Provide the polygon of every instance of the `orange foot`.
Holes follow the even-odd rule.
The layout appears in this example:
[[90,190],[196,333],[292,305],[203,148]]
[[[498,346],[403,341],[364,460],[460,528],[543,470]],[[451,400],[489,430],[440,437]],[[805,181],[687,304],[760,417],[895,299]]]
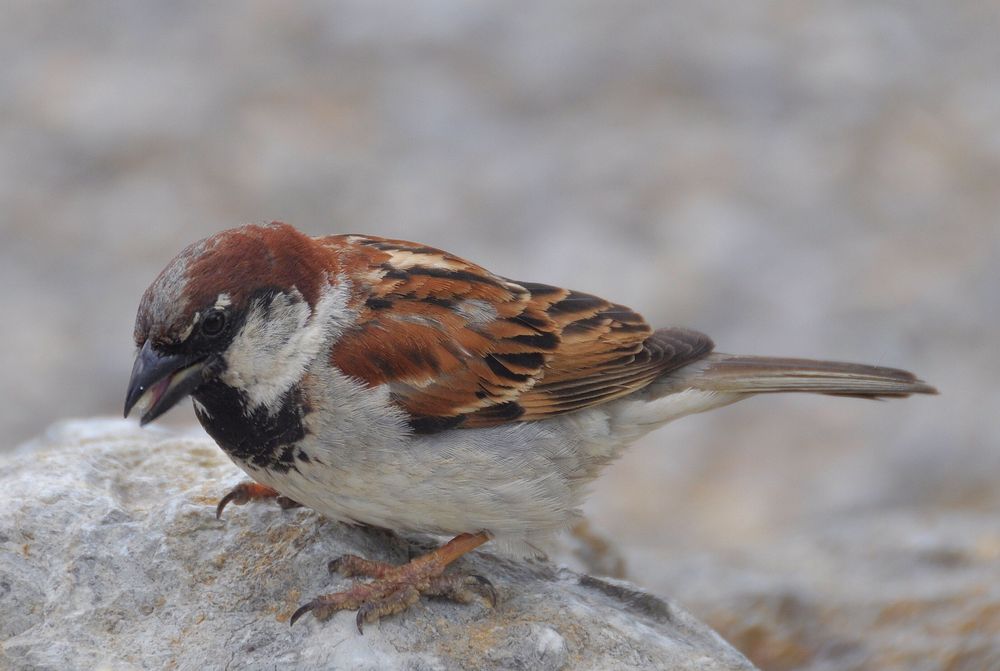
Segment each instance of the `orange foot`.
[[417,602],[421,595],[442,597],[463,603],[469,603],[477,599],[484,599],[494,608],[497,600],[495,588],[487,579],[477,575],[443,574],[444,569],[456,559],[489,540],[489,536],[482,532],[475,534],[461,534],[440,548],[400,566],[365,559],[352,555],[345,555],[330,562],[329,569],[348,577],[359,576],[374,578],[371,582],[354,584],[349,590],[318,596],[298,609],[291,617],[291,624],[310,611],[317,619],[324,620],[337,611],[357,609],[356,626],[363,635],[363,624],[376,621],[383,616],[402,612]]
[[275,489],[259,483],[249,481],[241,483],[235,487],[219,501],[216,511],[216,518],[220,518],[223,511],[228,504],[243,505],[251,501],[270,499],[274,498],[283,510],[302,506],[288,497],[283,496]]

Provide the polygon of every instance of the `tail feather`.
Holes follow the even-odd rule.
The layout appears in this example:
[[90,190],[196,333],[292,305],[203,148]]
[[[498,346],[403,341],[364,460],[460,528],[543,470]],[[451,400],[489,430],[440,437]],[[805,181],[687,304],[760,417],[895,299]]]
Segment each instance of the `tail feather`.
[[906,370],[851,363],[777,357],[745,356],[713,353],[700,362],[701,366],[688,381],[696,388],[708,391],[755,394],[760,393],[800,392],[867,398],[907,397],[912,394],[936,394],[937,390]]

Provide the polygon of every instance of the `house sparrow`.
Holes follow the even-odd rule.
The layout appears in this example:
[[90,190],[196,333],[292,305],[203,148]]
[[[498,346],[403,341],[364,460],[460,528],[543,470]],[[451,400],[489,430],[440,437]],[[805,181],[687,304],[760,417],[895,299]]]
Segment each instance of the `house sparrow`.
[[590,481],[632,441],[673,419],[723,406],[756,394],[794,391],[873,398],[937,392],[907,371],[855,364],[717,353],[709,336],[682,328],[652,329],[636,311],[595,296],[542,284],[510,281],[449,253],[420,244],[361,235],[307,236],[284,223],[229,229],[185,248],[158,276],[142,297],[133,334],[138,351],[127,392],[125,414],[140,404],[142,425],[154,420],[189,394],[203,428],[253,481],[237,486],[217,506],[276,497],[284,506],[305,505],[335,520],[456,537],[440,548],[399,567],[348,555],[330,564],[344,574],[374,578],[343,592],[318,596],[297,611],[291,621],[310,611],[321,619],[340,609],[358,609],[357,625],[401,611],[428,593],[467,602],[479,596],[495,602],[493,587],[482,577],[442,573],[449,563],[491,539],[530,544],[571,524]]

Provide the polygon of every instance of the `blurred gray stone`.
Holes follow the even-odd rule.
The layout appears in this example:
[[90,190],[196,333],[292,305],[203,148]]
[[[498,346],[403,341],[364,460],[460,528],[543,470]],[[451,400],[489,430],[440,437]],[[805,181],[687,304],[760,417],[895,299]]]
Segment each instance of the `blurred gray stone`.
[[891,511],[858,510],[803,533],[751,551],[690,557],[661,566],[661,585],[761,667],[770,671],[980,671],[1000,669],[1000,535],[995,512],[900,509]]
[[327,560],[347,552],[398,562],[407,560],[408,544],[392,535],[331,523],[306,510],[283,511],[268,503],[228,509],[221,522],[214,519],[214,501],[242,477],[209,440],[198,435],[185,436],[113,420],[67,422],[53,427],[46,436],[3,457],[0,468],[0,669],[199,669],[316,668],[385,669],[753,669],[739,653],[677,606],[625,583],[583,576],[540,561],[511,561],[480,552],[461,560],[462,567],[489,577],[502,594],[498,609],[425,601],[404,614],[368,626],[363,637],[356,632],[353,613],[341,613],[324,623],[309,618],[289,629],[288,617],[307,597],[348,584],[326,573]]

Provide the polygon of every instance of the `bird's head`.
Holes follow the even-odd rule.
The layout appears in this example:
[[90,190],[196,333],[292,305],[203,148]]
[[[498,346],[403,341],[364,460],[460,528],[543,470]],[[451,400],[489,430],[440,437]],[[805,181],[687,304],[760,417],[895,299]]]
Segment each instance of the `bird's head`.
[[266,226],[248,226],[224,231],[187,247],[166,266],[142,297],[135,324],[134,339],[138,350],[126,394],[125,415],[138,405],[142,407],[141,424],[149,423],[210,381],[219,380],[241,392],[250,406],[271,406],[297,382],[328,339],[330,328],[347,306],[343,290],[338,290],[336,259],[329,249],[285,224],[274,223]]

